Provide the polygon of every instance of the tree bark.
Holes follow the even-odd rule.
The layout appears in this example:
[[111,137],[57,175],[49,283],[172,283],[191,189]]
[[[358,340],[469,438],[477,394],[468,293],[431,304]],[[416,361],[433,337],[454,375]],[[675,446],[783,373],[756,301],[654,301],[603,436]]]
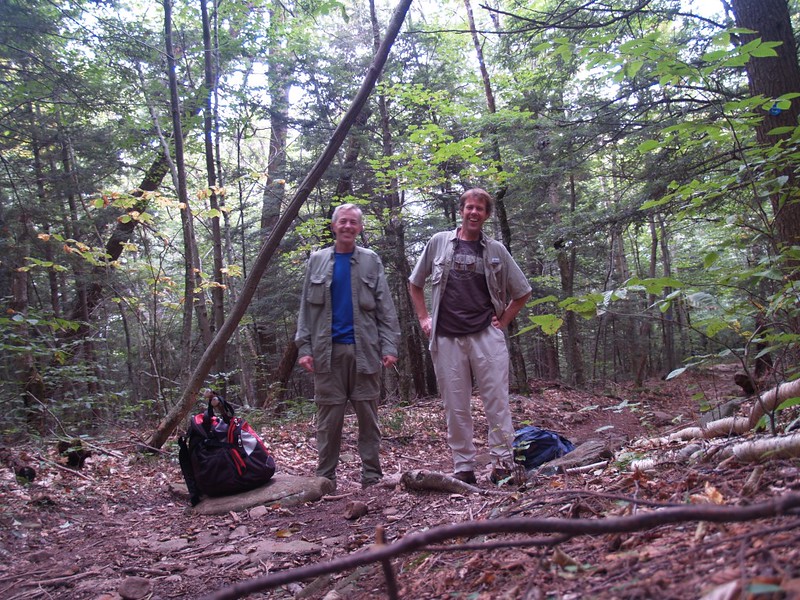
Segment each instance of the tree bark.
[[[286,157],[289,111],[289,93],[291,84],[286,63],[287,58],[281,46],[283,38],[280,32],[286,21],[286,10],[278,1],[269,8],[270,24],[270,44],[268,50],[268,68],[270,103],[270,134],[266,185],[263,193],[260,225],[262,241],[268,238],[279,219],[285,198]],[[258,404],[266,408],[269,402],[281,396],[275,392],[275,381],[282,382],[279,389],[285,389],[289,378],[284,381],[279,358],[279,343],[274,321],[268,318],[266,323],[256,323],[252,329],[257,342],[256,351],[259,355],[256,372]],[[283,353],[292,352],[287,346]],[[295,345],[289,340],[289,345]]]
[[[567,377],[570,382],[576,385],[583,385],[585,380],[578,328],[577,315],[572,311],[566,311],[564,316],[563,339],[564,356],[566,360]],[[574,277],[576,261],[576,249],[567,242],[558,246],[557,262],[559,269],[561,288],[561,292],[564,297],[571,297],[574,292]],[[546,194],[548,203],[551,207],[556,221],[560,221],[561,207],[560,195],[558,189],[558,176],[554,176],[549,183]],[[575,209],[576,198],[573,187],[570,199],[571,212]]]
[[186,367],[190,369],[192,318],[192,313],[196,311],[200,332],[206,344],[210,343],[210,328],[208,324],[204,303],[201,304],[202,294],[195,291],[199,287],[198,282],[199,265],[192,212],[188,196],[184,156],[184,141],[182,128],[180,102],[178,92],[172,38],[172,9],[171,0],[163,0],[165,15],[165,41],[174,144],[176,176],[177,181],[175,183],[181,208],[181,216],[183,232],[185,260],[185,301],[181,350],[187,359]]
[[[398,310],[404,343],[399,346],[398,371],[399,394],[402,401],[412,400],[412,387],[416,396],[426,396],[425,361],[431,361],[429,351],[420,352],[418,347],[414,347],[414,328],[421,334],[418,322],[414,315],[409,295],[407,291],[407,282],[410,275],[410,267],[406,256],[404,223],[401,217],[402,202],[397,177],[392,177],[383,196],[383,204],[387,210],[387,218],[384,222],[384,231],[386,239],[386,246],[391,249],[388,262],[392,266],[390,283]],[[385,94],[379,94],[377,98],[380,118],[383,160],[389,160],[394,153],[394,147],[387,99]],[[380,32],[373,0],[370,4],[374,49],[376,53],[380,45]]]
[[160,448],[175,429],[191,410],[202,382],[219,352],[223,350],[245,312],[254,294],[259,281],[269,263],[283,236],[297,215],[301,207],[330,164],[356,118],[366,102],[388,57],[389,52],[398,34],[412,0],[401,0],[396,8],[388,28],[386,36],[367,73],[360,89],[347,112],[334,132],[328,145],[300,186],[268,238],[263,245],[243,286],[242,293],[220,329],[208,346],[185,386],[180,402],[172,408],[149,438],[147,444],[153,448]]
[[[679,361],[675,348],[675,318],[676,310],[671,302],[662,317],[662,337],[667,374],[671,372],[676,368]],[[660,219],[660,225],[661,237],[660,244],[662,256],[663,272],[663,276],[668,278],[672,276],[671,252],[666,227],[662,219]],[[663,293],[666,298],[673,290],[672,288],[665,288]]]
[[[526,367],[520,339],[517,335],[518,327],[516,319],[508,325],[509,358],[511,366],[511,387],[519,393],[526,395],[529,391]],[[488,112],[492,114],[496,114],[496,104],[489,74],[486,67],[483,53],[475,23],[470,0],[464,0],[465,7],[478,62],[486,99]],[[502,240],[507,250],[511,253],[511,232],[504,200],[507,189],[504,185],[495,195],[495,211],[501,232]],[[498,170],[502,171],[502,158],[499,144],[495,134],[494,126],[489,131],[491,148]]]
[[[788,0],[730,0],[737,27],[749,29],[756,33],[740,33],[742,45],[760,37],[763,41],[776,41],[781,43],[775,50],[777,57],[753,58],[746,65],[751,94],[762,95],[768,100],[775,99],[785,94],[800,92],[800,66],[798,62],[797,47],[792,29],[791,17]],[[781,167],[776,175],[787,177],[782,192],[771,195],[778,245],[788,247],[800,244],[800,202],[790,201],[798,185],[795,164]],[[797,127],[800,116],[800,103],[795,97],[788,108],[777,111],[765,110],[763,119],[756,129],[758,143],[765,145],[772,145],[791,138],[792,133],[770,134],[771,130],[780,127]]]
[[[214,71],[213,60],[216,54],[216,48],[212,48],[211,39],[211,27],[207,7],[207,0],[200,0],[204,51],[204,89],[205,93],[204,110],[204,144],[209,200],[210,208],[217,213],[211,216],[213,267],[213,285],[211,286],[212,314],[215,330],[219,329],[224,321],[224,293],[222,239],[220,223],[220,203],[217,192],[218,179],[216,169],[214,135],[215,108],[212,101],[217,85],[217,78]],[[221,373],[225,371],[225,353],[221,352],[217,359],[216,370]]]

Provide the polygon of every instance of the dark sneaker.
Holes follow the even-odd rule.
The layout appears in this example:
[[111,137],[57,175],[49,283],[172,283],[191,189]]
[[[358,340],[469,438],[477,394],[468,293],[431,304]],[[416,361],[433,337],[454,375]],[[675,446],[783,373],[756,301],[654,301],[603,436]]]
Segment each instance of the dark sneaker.
[[512,470],[500,467],[494,467],[491,472],[489,478],[492,483],[496,485],[512,485],[514,482]]
[[361,486],[363,490],[364,489],[371,487],[380,483],[381,479],[368,479],[366,480],[362,480]]
[[470,470],[468,471],[464,471],[456,472],[453,477],[458,480],[468,484],[476,484],[477,480],[474,471]]

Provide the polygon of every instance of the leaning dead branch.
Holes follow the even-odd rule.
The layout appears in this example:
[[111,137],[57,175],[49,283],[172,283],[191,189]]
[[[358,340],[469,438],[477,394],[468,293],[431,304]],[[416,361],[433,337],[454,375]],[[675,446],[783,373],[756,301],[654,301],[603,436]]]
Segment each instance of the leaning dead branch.
[[[390,545],[375,546],[371,550],[346,556],[326,563],[318,563],[268,575],[229,586],[205,596],[203,600],[231,600],[291,583],[356,568],[367,564],[382,563],[392,558],[418,551],[451,539],[494,534],[561,534],[569,537],[618,533],[630,533],[678,523],[703,521],[715,523],[743,522],[792,515],[797,517],[800,506],[800,493],[792,493],[761,503],[745,506],[689,505],[646,512],[641,511],[632,516],[597,519],[573,519],[557,518],[531,519],[509,518],[481,521],[470,521],[437,527],[405,537]],[[518,545],[519,537],[510,542]],[[538,544],[542,538],[534,538]]]

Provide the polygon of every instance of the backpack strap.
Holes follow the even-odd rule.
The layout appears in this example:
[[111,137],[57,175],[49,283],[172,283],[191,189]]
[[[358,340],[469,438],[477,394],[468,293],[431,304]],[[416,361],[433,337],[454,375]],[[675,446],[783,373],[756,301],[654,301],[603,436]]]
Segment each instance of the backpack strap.
[[[215,415],[214,408],[214,400],[217,400],[217,408],[220,414],[219,415],[225,423],[229,423],[236,413],[232,405],[226,400],[220,396],[214,395],[209,399],[207,409],[204,416],[204,425],[208,430],[210,427],[211,418]],[[206,418],[209,424],[210,425],[206,426]]]
[[230,454],[239,476],[243,475],[247,468],[244,458],[244,450],[241,438],[242,422],[242,418],[233,418],[229,424],[227,435],[227,441],[230,448]]
[[200,501],[200,494],[196,484],[190,458],[189,452],[188,443],[185,437],[182,436],[178,438],[179,450],[179,463],[190,497],[191,504],[194,508]]

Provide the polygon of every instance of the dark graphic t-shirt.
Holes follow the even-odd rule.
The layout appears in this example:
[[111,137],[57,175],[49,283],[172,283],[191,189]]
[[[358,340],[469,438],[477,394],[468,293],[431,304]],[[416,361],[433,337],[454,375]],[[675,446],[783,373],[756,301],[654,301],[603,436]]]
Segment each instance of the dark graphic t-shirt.
[[452,336],[461,336],[483,331],[491,322],[493,308],[485,278],[480,241],[471,241],[457,240],[452,262],[440,306],[437,327],[437,334]]

